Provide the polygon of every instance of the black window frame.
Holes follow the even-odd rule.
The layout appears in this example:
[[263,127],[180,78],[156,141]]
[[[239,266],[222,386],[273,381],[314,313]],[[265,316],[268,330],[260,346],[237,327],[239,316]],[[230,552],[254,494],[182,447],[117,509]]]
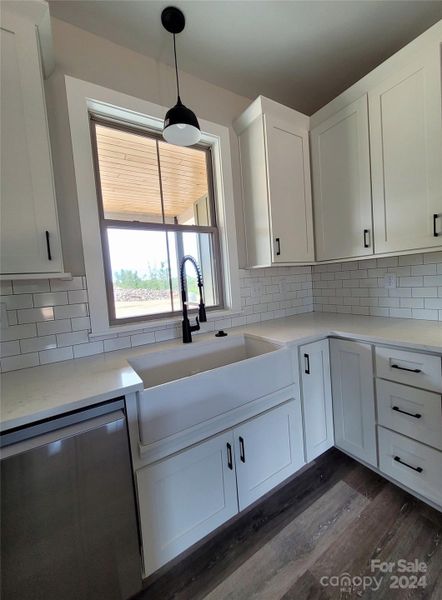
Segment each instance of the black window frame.
[[[212,222],[212,226],[188,225],[183,225],[172,223],[166,223],[105,219],[101,183],[98,150],[96,131],[96,125],[101,125],[153,139],[157,142],[157,153],[159,140],[166,143],[159,132],[128,123],[106,118],[90,112],[89,116],[99,222],[109,321],[110,326],[157,321],[182,315],[182,309],[123,318],[116,318],[113,278],[107,232],[111,228],[150,231],[163,231],[166,237],[168,260],[171,265],[167,233],[172,232],[177,234],[176,244],[178,255],[178,267],[183,254],[182,233],[203,233],[211,235],[211,239],[214,280],[214,290],[217,304],[205,307],[208,312],[225,309],[220,240],[217,218],[215,192],[213,181],[213,162],[211,146],[202,144],[197,144],[191,147],[205,152],[209,202]],[[159,163],[160,200],[164,219],[164,203],[161,176],[161,168]],[[172,288],[172,283],[169,268],[169,286],[171,297],[171,305],[174,306]],[[197,312],[196,308],[189,307],[189,313]]]

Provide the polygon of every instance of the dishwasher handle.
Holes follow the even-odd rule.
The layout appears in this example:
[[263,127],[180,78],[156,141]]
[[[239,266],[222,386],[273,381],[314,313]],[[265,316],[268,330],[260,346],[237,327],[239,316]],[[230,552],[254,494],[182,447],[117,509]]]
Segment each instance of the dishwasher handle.
[[67,439],[110,424],[125,420],[125,414],[122,409],[111,412],[58,429],[52,430],[37,436],[5,446],[0,449],[0,458],[1,460],[24,453],[49,444]]

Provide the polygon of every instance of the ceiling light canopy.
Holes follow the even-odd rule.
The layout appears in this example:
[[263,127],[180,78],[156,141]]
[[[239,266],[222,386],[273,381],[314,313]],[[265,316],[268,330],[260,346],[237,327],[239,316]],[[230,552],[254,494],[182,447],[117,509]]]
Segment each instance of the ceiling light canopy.
[[175,36],[183,30],[185,25],[185,18],[183,13],[177,7],[169,7],[164,9],[161,16],[162,24],[167,31],[173,34],[174,55],[176,76],[177,94],[177,104],[166,113],[163,130],[163,138],[168,142],[180,146],[190,146],[197,143],[201,137],[201,133],[198,121],[195,114],[181,102],[180,95]]

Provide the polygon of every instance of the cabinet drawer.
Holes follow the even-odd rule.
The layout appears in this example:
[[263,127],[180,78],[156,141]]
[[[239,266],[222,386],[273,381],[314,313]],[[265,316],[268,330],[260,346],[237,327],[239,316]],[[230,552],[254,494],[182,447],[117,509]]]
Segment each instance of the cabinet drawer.
[[442,450],[442,398],[440,394],[416,389],[408,386],[378,379],[376,379],[378,419],[379,424],[395,431]]
[[380,377],[413,386],[436,391],[442,391],[442,361],[440,356],[406,351],[390,348],[376,347],[376,375]]
[[404,485],[439,505],[442,505],[442,453],[425,445],[378,426],[379,452],[379,465],[381,472],[385,473]]

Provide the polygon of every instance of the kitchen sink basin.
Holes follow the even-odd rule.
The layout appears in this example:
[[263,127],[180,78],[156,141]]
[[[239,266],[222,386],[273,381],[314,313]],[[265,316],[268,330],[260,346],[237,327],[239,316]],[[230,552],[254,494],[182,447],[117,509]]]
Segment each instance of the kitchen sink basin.
[[246,335],[237,335],[208,341],[195,341],[191,344],[168,350],[146,354],[128,361],[142,379],[145,387],[144,391],[139,393],[138,404],[140,438],[142,445],[148,445],[183,431],[293,383],[293,369],[289,350],[265,340]]

